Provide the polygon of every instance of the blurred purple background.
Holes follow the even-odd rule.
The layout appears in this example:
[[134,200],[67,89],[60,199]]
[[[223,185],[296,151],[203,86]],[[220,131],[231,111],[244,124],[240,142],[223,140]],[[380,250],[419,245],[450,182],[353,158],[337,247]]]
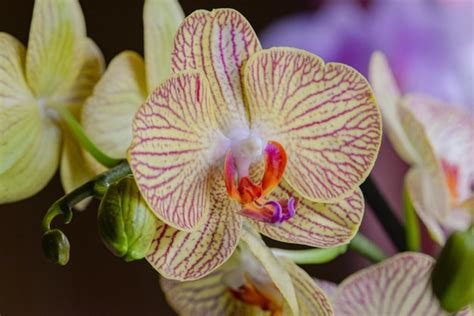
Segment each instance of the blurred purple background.
[[[217,0],[182,0],[181,4],[187,14],[198,8],[232,7],[239,10],[247,17],[261,37],[264,46],[284,45],[306,49],[321,56],[327,61],[347,62],[366,75],[369,56],[374,49],[383,50],[387,55],[403,91],[421,90],[473,109],[473,54],[474,11],[472,1],[435,1],[426,2],[413,0],[345,1],[329,0],[325,1]],[[31,315],[174,315],[165,302],[159,287],[157,273],[144,261],[128,264],[110,254],[100,241],[96,227],[96,202],[83,213],[76,215],[71,225],[62,226],[70,239],[72,247],[71,262],[64,268],[47,263],[40,252],[40,220],[50,204],[62,194],[57,176],[43,192],[26,201],[0,206],[0,312],[1,316]],[[99,45],[103,51],[107,61],[122,50],[131,49],[142,53],[142,1],[103,1],[81,0],[88,27],[88,33]],[[374,177],[390,204],[398,211],[401,207],[401,192],[403,175],[407,168],[394,152],[388,141],[384,139],[381,153],[374,170]],[[26,43],[33,1],[6,0],[0,6],[0,31],[8,32]],[[330,264],[305,267],[312,275],[336,281],[340,280],[369,263],[350,251]],[[369,209],[364,218],[362,231],[391,253],[393,248]]]

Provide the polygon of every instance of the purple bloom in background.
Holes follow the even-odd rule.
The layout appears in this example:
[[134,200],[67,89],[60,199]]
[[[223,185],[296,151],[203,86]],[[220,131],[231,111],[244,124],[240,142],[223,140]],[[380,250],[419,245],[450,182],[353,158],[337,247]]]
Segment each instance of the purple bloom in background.
[[263,32],[261,37],[264,46],[290,46],[305,49],[321,56],[324,60],[341,62],[351,65],[366,75],[370,56],[373,51],[382,50],[388,58],[402,91],[407,92],[413,91],[424,92],[450,102],[472,108],[474,101],[473,77],[474,69],[474,1],[446,1],[442,2],[407,0],[403,1],[389,0],[374,1],[366,10],[353,1],[333,1],[315,13],[307,13],[287,18],[276,23]]
[[[351,65],[367,77],[369,60],[373,51],[380,50],[387,56],[402,92],[424,92],[448,102],[461,105],[473,111],[474,101],[474,2],[458,0],[421,1],[413,0],[373,0],[366,10],[355,1],[330,0],[326,6],[316,12],[300,14],[278,21],[263,32],[260,37],[264,47],[277,46],[290,46],[307,50],[320,56],[326,61],[342,62]],[[390,204],[402,215],[402,200],[403,176],[407,170],[407,166],[396,154],[385,138],[372,174],[376,182]],[[370,212],[367,212],[362,227],[362,232],[392,253],[393,248]],[[434,252],[433,244],[424,233],[425,251]]]

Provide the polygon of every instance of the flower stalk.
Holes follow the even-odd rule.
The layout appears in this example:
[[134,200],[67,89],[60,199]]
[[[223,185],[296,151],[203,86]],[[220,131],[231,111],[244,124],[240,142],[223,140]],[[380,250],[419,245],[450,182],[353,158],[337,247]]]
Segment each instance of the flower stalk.
[[405,188],[403,192],[403,200],[405,220],[405,224],[406,244],[407,250],[412,251],[419,251],[420,249],[421,241],[419,225],[418,219],[414,207],[412,203],[408,192]]
[[117,165],[121,162],[121,159],[116,159],[110,157],[98,148],[90,139],[85,132],[80,124],[75,118],[69,111],[66,107],[61,107],[57,110],[63,120],[66,124],[70,131],[85,150],[91,154],[99,163],[108,168],[111,168]]
[[360,255],[375,263],[380,262],[384,260],[389,257],[382,250],[368,239],[359,233],[354,237],[349,245],[349,249],[350,249],[356,252]]
[[360,186],[363,192],[365,198],[374,213],[398,251],[404,251],[406,243],[405,240],[405,229],[389,205],[385,200],[383,196],[370,176]]

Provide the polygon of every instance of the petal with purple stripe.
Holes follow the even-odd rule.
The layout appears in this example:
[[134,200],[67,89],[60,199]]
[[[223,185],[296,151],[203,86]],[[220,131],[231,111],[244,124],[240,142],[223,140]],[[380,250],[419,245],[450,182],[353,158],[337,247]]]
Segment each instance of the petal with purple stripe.
[[435,260],[425,254],[408,252],[399,254],[383,262],[360,271],[351,276],[339,285],[334,302],[335,311],[336,315],[365,315],[369,316],[388,315],[410,316],[415,315],[449,315],[441,309],[431,289],[430,282],[430,273]]
[[257,36],[248,21],[237,11],[230,9],[216,9],[211,12],[199,10],[187,17],[178,30],[175,42],[172,58],[172,69],[176,72],[191,69],[201,69],[207,77],[211,86],[211,92],[215,101],[216,111],[219,126],[226,132],[233,128],[248,127],[247,113],[243,98],[243,91],[241,82],[242,66],[249,58],[253,54],[261,49]]
[[214,171],[212,176],[211,201],[211,209],[208,217],[202,226],[195,231],[189,233],[175,229],[163,223],[157,227],[155,238],[151,247],[151,251],[147,257],[148,262],[166,278],[178,280],[193,280],[201,278],[212,272],[229,258],[238,244],[242,223],[238,212],[240,205],[227,197],[227,193],[225,189],[221,172]]
[[205,220],[210,209],[210,170],[215,148],[219,143],[218,139],[221,135],[219,131],[210,105],[211,101],[207,82],[201,73],[197,71],[190,71],[174,75],[159,86],[139,109],[135,116],[133,123],[133,139],[128,154],[130,165],[141,192],[150,207],[161,220],[175,228],[188,231],[196,230]]
[[294,216],[286,221],[278,225],[265,223],[258,221],[252,221],[252,224],[263,234],[273,239],[284,242],[304,245],[321,248],[326,248],[348,243],[357,232],[362,220],[364,212],[364,203],[363,196],[360,189],[356,189],[351,195],[337,203],[333,204],[325,204],[312,202],[295,193],[284,180],[269,196],[270,199],[280,200],[291,196],[296,200],[295,207],[296,211]]
[[270,139],[280,142],[286,151],[288,158],[284,179],[301,195],[310,200],[320,202],[336,202],[349,195],[357,188],[368,175],[375,161],[381,141],[381,117],[371,89],[365,78],[351,67],[342,64],[332,63],[325,65],[320,58],[305,51],[287,48],[272,48],[253,55],[246,64],[244,78],[245,92],[248,97],[252,129],[264,139]]

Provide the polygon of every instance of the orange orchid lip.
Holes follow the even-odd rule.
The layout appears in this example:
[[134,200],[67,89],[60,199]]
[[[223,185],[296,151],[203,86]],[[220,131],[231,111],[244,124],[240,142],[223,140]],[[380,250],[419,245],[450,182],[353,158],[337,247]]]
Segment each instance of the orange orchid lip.
[[247,282],[243,285],[242,285],[236,290],[229,288],[229,290],[233,297],[241,301],[246,304],[260,307],[262,310],[270,312],[272,316],[277,316],[282,315],[282,306],[271,298],[267,297],[264,293],[261,293],[251,282]]
[[231,150],[226,153],[224,164],[224,179],[227,191],[230,197],[242,204],[241,214],[250,218],[270,223],[281,223],[294,216],[296,202],[294,198],[266,201],[265,196],[271,192],[281,181],[286,167],[287,159],[286,153],[282,145],[275,141],[269,141],[264,150],[265,169],[262,180],[259,184],[255,184],[248,176],[238,177],[236,170],[236,160]]

